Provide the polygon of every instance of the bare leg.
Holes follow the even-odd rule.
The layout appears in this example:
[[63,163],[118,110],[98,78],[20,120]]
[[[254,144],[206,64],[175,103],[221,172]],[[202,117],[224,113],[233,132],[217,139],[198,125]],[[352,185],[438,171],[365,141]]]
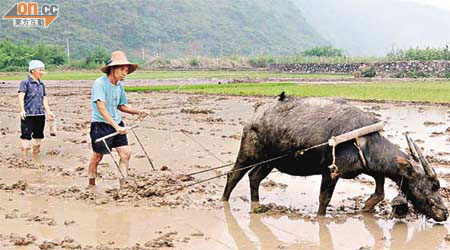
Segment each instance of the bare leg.
[[27,140],[23,139],[21,140],[22,150],[22,156],[24,160],[27,160],[28,156],[28,153],[31,148],[31,140]]
[[119,167],[121,171],[125,178],[125,179],[122,179],[122,177],[120,177],[120,184],[122,187],[125,183],[125,180],[127,177],[128,179],[128,173],[129,161],[131,157],[131,150],[129,145],[125,146],[117,147],[116,149],[119,154],[120,158]]
[[93,153],[91,157],[88,169],[88,173],[89,183],[90,186],[95,186],[95,179],[97,175],[97,169],[98,165],[102,159],[103,158],[103,154],[102,154],[94,152]]
[[384,199],[384,186],[385,178],[384,176],[380,176],[378,177],[374,177],[376,184],[375,193],[371,195],[367,201],[366,200],[365,205],[362,209],[363,212],[373,212],[376,205]]
[[36,155],[40,153],[41,139],[34,139],[33,146],[33,155]]
[[325,216],[326,214],[326,209],[331,199],[338,179],[331,179],[330,175],[331,174],[327,173],[322,175],[322,180],[320,189],[319,206],[318,215],[321,216]]
[[40,163],[39,154],[40,153],[41,139],[34,139],[33,146],[33,158],[32,156],[34,162]]

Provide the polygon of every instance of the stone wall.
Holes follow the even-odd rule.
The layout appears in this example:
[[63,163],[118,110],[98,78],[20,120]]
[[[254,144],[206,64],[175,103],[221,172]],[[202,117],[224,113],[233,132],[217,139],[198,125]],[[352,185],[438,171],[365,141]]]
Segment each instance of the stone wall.
[[[403,62],[370,63],[364,64],[370,67],[374,67],[378,77],[398,77],[403,74],[409,73],[408,76],[423,75],[429,77],[445,77],[447,74],[450,75],[450,61],[407,61]],[[275,71],[298,73],[308,73],[343,74],[351,74],[359,70],[363,63],[343,64],[314,64],[273,64],[269,65],[269,69]]]

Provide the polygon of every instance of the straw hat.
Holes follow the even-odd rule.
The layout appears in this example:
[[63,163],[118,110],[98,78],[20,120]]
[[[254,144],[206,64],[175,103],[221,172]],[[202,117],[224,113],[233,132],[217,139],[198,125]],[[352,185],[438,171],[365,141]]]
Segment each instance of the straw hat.
[[111,53],[111,58],[107,65],[106,65],[100,68],[103,73],[107,73],[107,71],[108,67],[120,65],[128,65],[128,74],[130,74],[135,71],[138,67],[138,65],[137,64],[133,64],[129,62],[124,52],[122,51],[115,51]]

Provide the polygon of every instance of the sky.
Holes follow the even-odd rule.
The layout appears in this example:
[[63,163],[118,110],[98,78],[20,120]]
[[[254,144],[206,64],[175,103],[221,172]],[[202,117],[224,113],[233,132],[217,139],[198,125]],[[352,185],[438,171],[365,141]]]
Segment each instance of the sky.
[[450,1],[448,0],[402,0],[404,1],[411,2],[415,2],[423,4],[430,5],[437,8],[444,10],[449,10],[450,12]]

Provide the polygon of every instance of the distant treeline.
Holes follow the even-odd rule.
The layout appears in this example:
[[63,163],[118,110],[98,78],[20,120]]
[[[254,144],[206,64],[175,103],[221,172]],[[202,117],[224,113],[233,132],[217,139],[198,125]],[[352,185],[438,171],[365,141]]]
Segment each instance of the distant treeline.
[[81,60],[73,60],[69,61],[64,49],[59,46],[40,43],[34,44],[29,41],[21,42],[13,42],[6,38],[1,40],[0,45],[0,71],[27,71],[29,61],[35,59],[43,61],[46,65],[47,68],[51,69],[59,67],[78,69],[88,69],[97,68],[107,62],[109,58],[109,54],[105,49],[97,48],[92,51],[88,52],[87,57]]
[[420,61],[443,60],[450,60],[450,51],[448,45],[443,48],[430,48],[430,47],[423,49],[417,48],[413,48],[405,50],[401,50],[393,51],[387,54],[387,58],[393,61]]
[[30,60],[34,59],[38,59],[44,62],[49,65],[63,65],[66,61],[66,56],[64,55],[64,51],[65,50],[53,45],[36,44],[34,45],[29,42],[24,42],[14,43],[7,39],[3,39],[0,43],[0,69],[3,71],[22,71],[27,69],[28,64]]
[[[396,61],[408,61],[417,60],[421,61],[438,60],[450,60],[450,52],[447,46],[443,48],[429,48],[423,49],[417,48],[413,49],[393,51],[389,53],[384,57],[367,57],[363,58],[355,57],[347,57],[341,49],[336,48],[329,46],[322,46],[309,49],[300,54],[289,56],[278,56],[264,55],[249,57],[245,57],[237,55],[219,58],[198,57],[174,58],[165,58],[157,56],[149,56],[144,59],[131,58],[133,62],[139,63],[142,68],[155,69],[189,69],[204,68],[215,69],[264,68],[273,63],[328,63],[332,64],[345,63],[366,63]],[[30,60],[35,59],[42,60],[50,70],[58,68],[59,70],[96,69],[105,64],[109,59],[110,52],[104,48],[98,47],[92,50],[86,52],[86,57],[81,59],[73,59],[69,60],[63,47],[50,44],[39,43],[34,44],[29,41],[21,42],[13,42],[6,37],[0,41],[0,71],[26,71]]]

